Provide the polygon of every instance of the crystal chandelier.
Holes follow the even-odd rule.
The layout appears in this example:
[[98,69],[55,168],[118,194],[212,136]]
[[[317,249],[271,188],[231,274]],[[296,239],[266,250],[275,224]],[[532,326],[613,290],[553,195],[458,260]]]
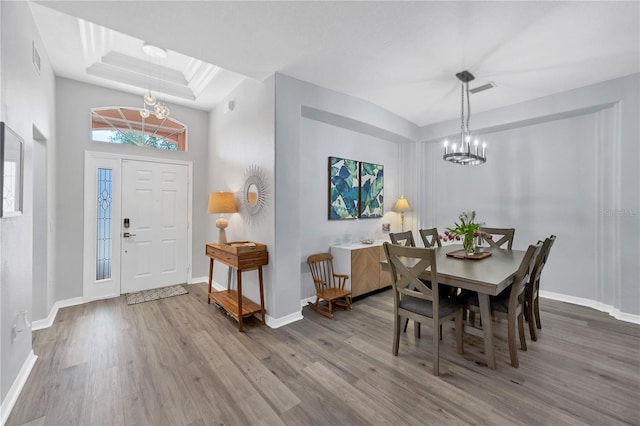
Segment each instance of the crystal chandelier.
[[[156,117],[161,120],[164,119],[170,115],[170,109],[162,102],[157,99],[151,92],[150,86],[147,92],[143,97],[143,109],[140,111],[140,115],[144,118],[149,117],[150,113],[146,106],[153,108],[153,112]],[[164,59],[167,57],[167,53],[166,49],[146,43],[144,43],[142,50],[148,56],[157,59]]]
[[[473,138],[469,127],[470,113],[470,109],[469,90],[468,83],[475,78],[469,71],[463,71],[455,75],[462,82],[461,89],[462,96],[461,107],[461,122],[460,139],[459,143],[453,143],[450,147],[448,139],[444,141],[444,152],[443,159],[456,164],[467,165],[478,165],[486,163],[486,143],[482,142],[481,150],[479,146],[480,142],[477,138]],[[465,120],[465,95],[467,104],[466,121]]]

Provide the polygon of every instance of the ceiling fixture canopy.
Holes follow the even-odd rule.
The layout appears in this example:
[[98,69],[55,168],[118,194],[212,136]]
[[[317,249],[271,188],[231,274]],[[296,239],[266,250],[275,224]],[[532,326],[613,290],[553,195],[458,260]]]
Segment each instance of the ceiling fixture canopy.
[[[144,118],[149,117],[150,113],[146,106],[152,107],[155,116],[159,119],[164,119],[170,115],[170,109],[162,102],[158,100],[156,96],[151,93],[151,88],[149,87],[147,92],[143,97],[143,108],[140,112],[140,115]],[[166,49],[147,43],[145,43],[142,48],[143,52],[148,56],[155,59],[164,59],[167,57],[167,53]]]
[[[459,144],[455,143],[450,147],[448,139],[444,141],[444,152],[443,159],[456,164],[467,165],[478,165],[486,163],[486,143],[482,142],[481,151],[479,146],[480,142],[477,138],[473,138],[469,127],[470,115],[470,109],[469,90],[468,83],[476,78],[470,72],[465,70],[456,74],[456,77],[462,82],[461,89],[462,98],[461,105],[461,122],[460,139]],[[465,95],[467,104],[466,119],[465,121]]]

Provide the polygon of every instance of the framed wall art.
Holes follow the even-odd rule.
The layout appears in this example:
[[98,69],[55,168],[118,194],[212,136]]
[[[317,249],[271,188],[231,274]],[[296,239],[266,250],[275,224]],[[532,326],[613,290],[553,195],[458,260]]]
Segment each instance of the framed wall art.
[[0,207],[0,217],[6,217],[20,215],[22,212],[22,186],[23,164],[23,140],[3,122],[0,122],[0,186],[2,189],[2,203]]
[[379,218],[383,216],[383,209],[384,205],[383,201],[384,183],[384,166],[365,162],[360,162],[360,191],[359,218]]
[[358,162],[353,160],[336,157],[329,157],[329,162],[328,166],[329,174],[329,183],[328,220],[354,219],[358,218],[359,212],[359,171]]

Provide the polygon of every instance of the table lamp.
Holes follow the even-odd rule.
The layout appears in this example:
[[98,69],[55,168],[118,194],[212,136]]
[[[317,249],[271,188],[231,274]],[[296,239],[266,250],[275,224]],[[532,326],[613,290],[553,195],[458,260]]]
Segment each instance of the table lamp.
[[399,197],[391,211],[400,212],[401,218],[401,227],[402,227],[401,231],[404,232],[404,212],[407,211],[411,211],[412,209],[406,198],[404,198],[403,196]]
[[227,244],[226,232],[225,229],[228,225],[228,221],[224,216],[225,213],[233,213],[237,212],[237,207],[234,194],[230,192],[213,192],[209,194],[208,209],[208,213],[215,214],[222,214],[216,221],[216,226],[219,230],[218,237],[218,244]]

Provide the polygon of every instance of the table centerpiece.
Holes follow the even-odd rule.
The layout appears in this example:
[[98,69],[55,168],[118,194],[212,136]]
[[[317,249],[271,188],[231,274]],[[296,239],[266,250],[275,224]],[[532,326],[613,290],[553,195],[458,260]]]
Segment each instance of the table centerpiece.
[[476,238],[478,237],[490,239],[491,235],[480,231],[480,224],[475,221],[476,215],[475,211],[461,213],[459,217],[459,223],[454,221],[454,227],[446,228],[445,235],[441,237],[441,240],[446,241],[459,241],[462,239],[463,248],[467,254],[474,254],[476,251]]

